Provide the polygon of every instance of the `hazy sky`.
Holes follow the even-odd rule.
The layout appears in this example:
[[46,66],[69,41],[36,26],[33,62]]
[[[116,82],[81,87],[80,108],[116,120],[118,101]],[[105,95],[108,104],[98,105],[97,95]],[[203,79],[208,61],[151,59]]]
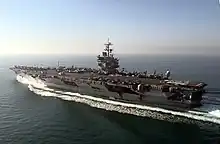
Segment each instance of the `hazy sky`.
[[0,46],[1,54],[16,53],[67,53],[80,54],[84,53],[99,54],[103,49],[103,44],[109,36],[114,45],[115,53],[191,53],[189,52],[199,53],[220,54],[220,6],[217,0],[0,0]]

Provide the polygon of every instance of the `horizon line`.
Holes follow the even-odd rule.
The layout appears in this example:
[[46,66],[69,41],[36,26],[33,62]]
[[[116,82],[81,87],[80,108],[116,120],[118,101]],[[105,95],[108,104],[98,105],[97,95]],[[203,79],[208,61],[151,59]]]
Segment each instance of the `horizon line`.
[[[164,56],[169,55],[174,55],[181,56],[179,55],[185,56],[187,55],[194,56],[192,55],[197,56],[220,56],[220,54],[218,53],[117,53],[113,54],[116,56],[119,55],[124,56],[122,55],[127,56],[139,56],[143,55],[141,56],[148,55],[156,55],[160,56],[159,55],[163,56],[164,54]],[[46,55],[51,56],[59,55],[61,56],[65,55],[72,56],[70,55],[75,56],[97,56],[101,54],[102,53],[97,54],[91,53],[14,53],[8,54],[10,53],[5,54],[1,54],[0,52],[0,56],[20,56],[18,55],[26,56],[30,55],[31,56],[48,56]]]

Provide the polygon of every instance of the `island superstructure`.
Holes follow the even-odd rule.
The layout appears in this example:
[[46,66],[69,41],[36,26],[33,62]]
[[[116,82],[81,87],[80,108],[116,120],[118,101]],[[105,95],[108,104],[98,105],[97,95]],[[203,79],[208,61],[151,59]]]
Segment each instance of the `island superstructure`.
[[75,67],[60,67],[62,66],[54,67],[49,67],[45,68],[41,67],[25,66],[15,66],[9,69],[14,71],[17,75],[23,76],[27,75],[33,78],[41,81],[50,88],[80,93],[114,101],[118,101],[128,103],[150,106],[159,107],[163,108],[176,110],[183,111],[191,109],[202,106],[203,95],[205,91],[204,89],[207,85],[206,83],[202,82],[184,81],[186,82],[178,81],[171,79],[171,74],[169,70],[166,71],[165,74],[157,74],[156,71],[152,74],[147,73],[147,71],[143,72],[127,72],[123,67],[121,71],[120,69],[119,58],[115,57],[113,53],[113,49],[110,47],[113,45],[108,39],[103,52],[97,56],[97,61],[98,69],[91,68]]

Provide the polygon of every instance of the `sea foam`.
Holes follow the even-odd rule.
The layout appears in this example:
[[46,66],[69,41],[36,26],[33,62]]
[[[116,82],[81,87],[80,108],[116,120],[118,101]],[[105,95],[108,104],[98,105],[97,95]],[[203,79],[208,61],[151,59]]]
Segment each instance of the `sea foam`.
[[[189,119],[193,119],[201,121],[205,121],[220,124],[220,110],[216,109],[211,111],[203,112],[194,111],[182,112],[168,110],[156,107],[152,107],[134,104],[132,104],[120,102],[99,98],[87,95],[82,95],[78,93],[60,91],[48,88],[41,80],[33,78],[33,77],[23,74],[16,76],[17,81],[23,84],[29,85],[28,86],[29,90],[33,92],[38,95],[52,97],[56,97],[65,100],[69,101],[73,101],[86,104],[92,106],[90,107],[94,107],[111,111],[116,111],[121,113],[125,113],[140,116],[149,117],[163,119],[168,119],[173,118],[177,116],[184,117]],[[181,121],[180,118],[175,118],[177,119]],[[166,116],[169,115],[169,117]]]

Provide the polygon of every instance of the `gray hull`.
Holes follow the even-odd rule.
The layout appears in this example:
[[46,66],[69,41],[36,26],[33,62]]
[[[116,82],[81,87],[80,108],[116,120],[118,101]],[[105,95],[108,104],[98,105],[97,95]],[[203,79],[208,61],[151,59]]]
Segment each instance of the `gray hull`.
[[99,69],[70,67],[60,67],[58,62],[58,67],[51,67],[45,68],[41,67],[17,66],[10,68],[12,70],[17,74],[23,73],[33,77],[41,79],[49,88],[60,89],[64,91],[69,91],[92,96],[107,99],[135,104],[160,107],[168,109],[184,111],[188,110],[192,108],[201,106],[202,94],[204,93],[203,89],[206,85],[205,83],[201,83],[181,82],[170,80],[170,72],[168,69],[164,76],[160,74],[156,74],[156,70],[152,76],[152,74],[148,75],[146,71],[144,72],[131,72],[119,71],[119,58],[114,57],[112,51],[114,50],[109,47],[113,44],[109,41],[105,44],[105,48],[101,55],[97,55],[97,61]]
[[73,86],[65,84],[60,80],[58,79],[51,78],[44,80],[44,82],[48,88],[51,88],[59,90],[73,92],[88,95],[105,99],[112,100],[129,103],[157,107],[168,109],[170,110],[187,111],[193,108],[191,105],[190,101],[186,101],[186,100],[182,102],[181,101],[177,101],[167,100],[166,94],[161,92],[161,91],[156,89],[152,90],[149,92],[145,92],[142,100],[140,100],[139,95],[126,93],[123,94],[123,98],[120,97],[117,92],[112,92],[108,90],[105,86],[98,83],[89,85],[86,83],[77,83],[78,86]]

